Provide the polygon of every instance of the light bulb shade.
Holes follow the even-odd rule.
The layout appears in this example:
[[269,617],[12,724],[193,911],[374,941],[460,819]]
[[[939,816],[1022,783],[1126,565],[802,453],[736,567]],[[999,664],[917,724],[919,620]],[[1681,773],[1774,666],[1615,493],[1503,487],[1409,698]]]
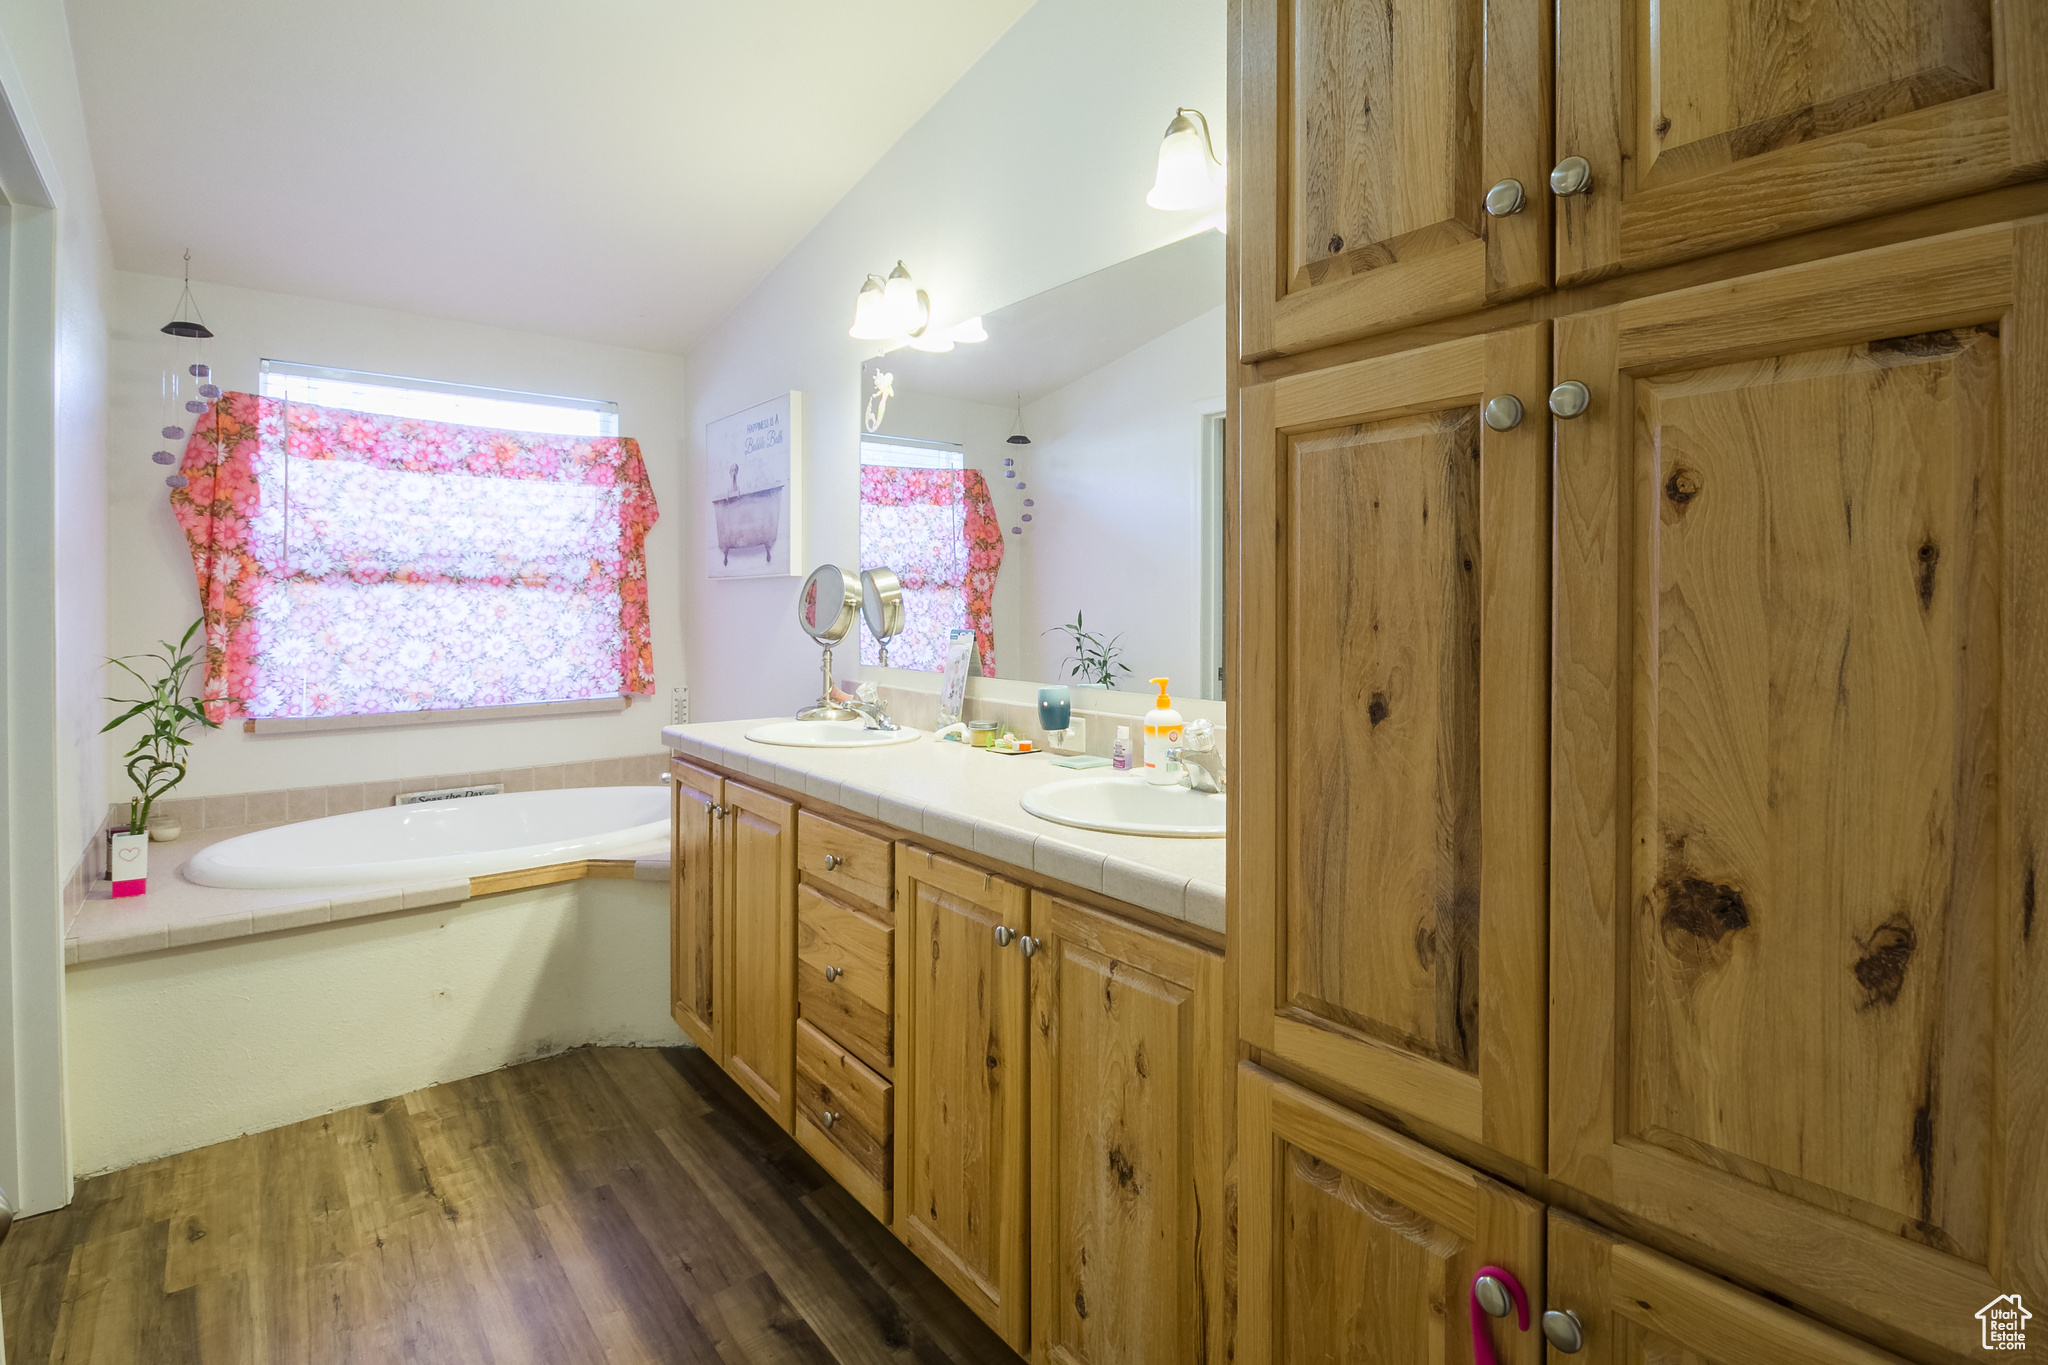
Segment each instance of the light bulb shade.
[[950,333],[926,330],[908,338],[908,345],[915,350],[928,353],[945,353],[954,349],[955,342]]
[[924,328],[929,317],[928,306],[901,260],[887,278],[883,293],[881,317],[891,336],[904,336]]
[[1146,197],[1147,204],[1161,210],[1185,210],[1217,207],[1224,202],[1226,181],[1224,169],[1212,156],[1205,133],[1183,113],[1175,114],[1160,147],[1155,184]]
[[946,335],[955,342],[969,344],[985,342],[988,338],[981,316],[976,316],[959,323],[947,331]]
[[855,320],[848,333],[856,339],[871,340],[886,339],[893,334],[885,323],[884,286],[878,277],[869,275],[857,298]]

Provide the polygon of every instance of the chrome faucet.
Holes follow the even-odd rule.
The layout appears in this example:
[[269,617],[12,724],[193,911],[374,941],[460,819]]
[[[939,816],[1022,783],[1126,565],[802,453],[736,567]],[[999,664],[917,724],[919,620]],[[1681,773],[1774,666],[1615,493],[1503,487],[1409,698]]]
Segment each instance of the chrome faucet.
[[900,727],[888,714],[879,697],[878,689],[874,683],[863,683],[858,686],[856,697],[841,703],[845,708],[854,712],[864,719],[867,729],[888,732],[897,731]]
[[1167,762],[1181,764],[1183,782],[1194,792],[1221,794],[1225,791],[1225,780],[1223,768],[1223,755],[1214,749],[1194,750],[1183,748],[1170,748],[1166,754]]

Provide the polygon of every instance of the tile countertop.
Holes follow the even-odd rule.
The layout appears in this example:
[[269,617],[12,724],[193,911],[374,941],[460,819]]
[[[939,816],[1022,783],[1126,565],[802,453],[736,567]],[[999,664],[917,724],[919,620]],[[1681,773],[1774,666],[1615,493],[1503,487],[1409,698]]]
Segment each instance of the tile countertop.
[[1219,933],[1224,931],[1226,838],[1148,838],[1072,828],[1029,815],[1018,801],[1031,788],[1084,773],[1050,767],[1050,753],[1003,758],[925,735],[911,743],[863,749],[835,749],[769,745],[745,740],[744,732],[766,721],[753,720],[665,727],[663,740],[678,753],[795,791],[924,836]]
[[[472,896],[470,878],[462,875],[409,884],[244,890],[207,887],[186,880],[183,866],[204,847],[272,824],[191,832],[178,840],[151,845],[147,894],[113,900],[108,882],[97,882],[65,931],[66,966],[470,900]],[[666,841],[619,850],[607,858],[635,860],[636,877],[667,881],[668,848]]]

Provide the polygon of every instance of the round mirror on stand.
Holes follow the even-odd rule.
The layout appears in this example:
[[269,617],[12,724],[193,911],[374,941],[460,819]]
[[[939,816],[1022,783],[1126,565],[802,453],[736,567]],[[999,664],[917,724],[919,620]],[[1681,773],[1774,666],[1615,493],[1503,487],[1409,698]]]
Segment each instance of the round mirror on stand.
[[859,713],[837,704],[833,699],[834,684],[832,667],[833,649],[852,629],[862,610],[863,590],[861,582],[846,575],[840,568],[827,564],[814,569],[800,589],[797,607],[800,627],[823,648],[821,671],[823,687],[817,704],[798,713],[798,720],[842,721],[860,719]]
[[905,611],[900,580],[891,568],[882,567],[863,571],[861,575],[862,615],[870,632],[878,641],[880,666],[889,667],[888,642],[902,633],[905,625]]

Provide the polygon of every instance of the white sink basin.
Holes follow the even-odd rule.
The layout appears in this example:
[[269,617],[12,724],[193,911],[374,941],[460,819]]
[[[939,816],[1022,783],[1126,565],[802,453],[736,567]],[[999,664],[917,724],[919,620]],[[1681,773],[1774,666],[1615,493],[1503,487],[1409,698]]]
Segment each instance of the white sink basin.
[[911,742],[919,737],[920,732],[906,726],[893,731],[868,730],[864,721],[805,721],[789,720],[767,723],[745,732],[745,739],[768,744],[799,747],[842,748],[877,747]]
[[1139,772],[1077,777],[1034,788],[1019,798],[1024,809],[1035,816],[1066,825],[1109,832],[1162,837],[1222,837],[1225,833],[1226,798],[1221,794],[1195,792],[1185,786],[1152,785]]

